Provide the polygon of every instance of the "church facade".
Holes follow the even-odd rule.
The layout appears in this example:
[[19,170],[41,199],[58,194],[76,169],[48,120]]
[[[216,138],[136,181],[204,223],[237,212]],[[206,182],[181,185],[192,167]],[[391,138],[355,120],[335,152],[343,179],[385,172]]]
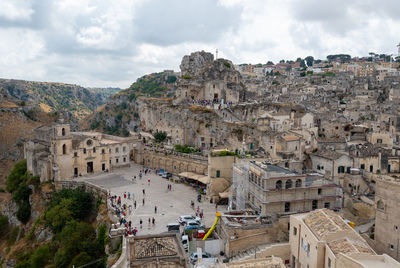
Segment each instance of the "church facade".
[[41,177],[41,181],[53,181],[68,180],[80,176],[112,170],[114,168],[128,166],[133,159],[137,147],[140,143],[136,137],[120,137],[108,135],[96,132],[70,132],[70,125],[62,122],[47,126],[47,125],[39,127],[34,130],[34,138],[28,141],[24,145],[24,154],[27,161],[27,168],[33,175]]

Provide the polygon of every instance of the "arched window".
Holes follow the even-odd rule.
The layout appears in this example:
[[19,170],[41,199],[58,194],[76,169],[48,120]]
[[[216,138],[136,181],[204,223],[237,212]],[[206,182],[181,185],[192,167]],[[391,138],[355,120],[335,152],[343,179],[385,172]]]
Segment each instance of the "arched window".
[[63,154],[64,154],[68,153],[65,151],[67,151],[66,144],[63,144],[62,149]]
[[298,188],[302,186],[302,180],[301,179],[297,179],[296,182],[296,188]]
[[280,180],[279,179],[276,183],[276,189],[282,189],[282,181]]
[[62,128],[62,136],[65,136],[65,128]]
[[292,188],[292,179],[291,181],[290,179],[286,181],[285,188],[287,189]]

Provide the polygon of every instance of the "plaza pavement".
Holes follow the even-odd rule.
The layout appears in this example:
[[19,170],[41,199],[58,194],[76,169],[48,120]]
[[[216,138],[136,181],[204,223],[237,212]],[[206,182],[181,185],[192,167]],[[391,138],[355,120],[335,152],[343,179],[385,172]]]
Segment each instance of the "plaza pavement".
[[[216,211],[215,204],[211,204],[202,195],[202,202],[197,202],[197,193],[193,187],[179,183],[175,183],[156,175],[154,170],[139,179],[139,171],[143,166],[132,163],[130,168],[126,168],[116,169],[109,173],[93,175],[86,177],[80,177],[79,180],[84,180],[107,189],[114,195],[121,196],[122,204],[133,205],[132,192],[137,204],[137,208],[132,210],[132,214],[126,217],[127,221],[132,220],[132,226],[138,228],[138,235],[155,234],[166,232],[168,223],[178,222],[178,217],[182,215],[190,214],[195,216],[195,211],[189,206],[192,199],[195,203],[195,208],[199,207],[204,211],[203,224],[207,227],[211,227],[215,219],[215,213]],[[155,218],[155,226],[148,225],[148,218]],[[124,192],[131,193],[131,200],[125,199],[123,197]],[[224,211],[227,206],[218,206],[218,211]],[[172,184],[172,191],[167,190],[167,184]],[[143,221],[143,227],[141,230],[139,222],[141,218]],[[133,175],[137,177],[136,183],[132,182]],[[157,213],[154,212],[154,206],[157,206]],[[145,197],[142,193],[142,189],[145,189]],[[145,205],[141,204],[144,197]],[[150,185],[148,185],[148,179],[150,179]]]

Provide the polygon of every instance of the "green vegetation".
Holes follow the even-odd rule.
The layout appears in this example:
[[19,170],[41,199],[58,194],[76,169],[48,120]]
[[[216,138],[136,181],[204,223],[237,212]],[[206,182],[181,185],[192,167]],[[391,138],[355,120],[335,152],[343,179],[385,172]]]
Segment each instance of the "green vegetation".
[[[229,62],[225,61],[224,64],[227,68],[231,68],[231,64]],[[261,64],[261,66],[262,66],[262,65]]]
[[156,141],[157,142],[163,142],[167,137],[167,133],[164,131],[156,131],[155,135],[154,133],[154,137]]
[[129,100],[131,101],[135,99],[139,96],[157,97],[161,97],[167,90],[167,84],[173,84],[176,80],[176,76],[170,76],[166,77],[165,72],[160,73],[155,73],[141,77],[126,90],[124,92],[129,92]]
[[176,144],[174,147],[176,151],[180,152],[181,153],[186,153],[188,154],[198,152],[201,150],[196,148],[190,147],[190,146],[186,144],[183,146],[179,144]]
[[188,74],[186,74],[181,77],[184,79],[191,79],[191,76]]
[[27,171],[27,167],[26,160],[21,161],[16,163],[13,169],[10,173],[6,181],[6,188],[12,195],[13,200],[18,206],[18,210],[16,214],[18,220],[25,224],[29,221],[31,213],[31,206],[29,202],[29,197],[32,193],[32,190],[27,186],[30,184],[39,185],[40,181],[39,177],[33,176]]
[[3,215],[3,214],[0,213],[0,237],[6,233],[8,226],[8,217]]
[[215,157],[228,156],[233,156],[237,155],[235,153],[230,151],[224,150],[225,151],[221,151],[217,153],[211,153],[211,156]]
[[[38,247],[31,251],[24,251],[24,253],[17,255],[17,268],[33,267],[44,267],[50,265],[50,267],[77,267],[91,263],[90,267],[106,267],[106,261],[107,257],[105,253],[106,236],[107,228],[105,225],[100,225],[97,230],[92,226],[91,221],[97,214],[97,208],[96,204],[100,204],[91,193],[86,193],[83,188],[76,189],[65,189],[58,192],[54,192],[48,208],[43,219],[45,220],[44,224],[50,227],[54,233],[54,237],[52,241]],[[19,232],[19,228],[15,228],[9,233],[8,242],[9,247],[15,242]],[[33,231],[42,222],[39,218],[35,223],[32,229]],[[26,239],[30,239],[34,234],[29,234]]]

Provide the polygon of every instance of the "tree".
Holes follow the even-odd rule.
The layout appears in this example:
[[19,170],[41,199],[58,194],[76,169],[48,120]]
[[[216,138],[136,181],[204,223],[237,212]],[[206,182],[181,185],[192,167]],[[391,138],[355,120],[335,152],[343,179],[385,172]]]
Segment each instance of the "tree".
[[154,137],[156,141],[156,142],[160,142],[164,141],[167,137],[167,133],[164,131],[156,131],[155,135],[154,133]]
[[18,220],[24,224],[25,224],[29,221],[31,213],[31,207],[29,202],[23,202],[19,207],[18,211],[16,212],[16,216]]
[[57,232],[61,231],[68,221],[72,220],[73,216],[73,214],[71,211],[72,203],[72,199],[63,199],[60,203],[60,204],[53,207],[46,212],[45,217],[46,221],[51,225],[53,232],[57,233]]
[[48,245],[44,245],[39,247],[34,251],[34,252],[30,258],[29,263],[30,261],[30,267],[36,268],[45,267],[46,265],[49,261],[51,257],[51,255],[50,250]]
[[285,60],[283,59],[278,62],[282,63],[285,63]]
[[311,56],[307,56],[305,59],[305,60],[307,64],[307,66],[312,66],[313,64],[314,58]]
[[3,215],[0,212],[0,236],[4,234],[6,232],[8,224],[8,217]]
[[275,64],[271,61],[269,61],[265,64],[268,65],[273,65]]
[[22,161],[15,163],[13,170],[12,170],[7,178],[6,185],[6,187],[7,191],[12,192],[16,190],[19,186],[20,184],[26,180],[27,176],[27,166],[26,159],[22,160]]

